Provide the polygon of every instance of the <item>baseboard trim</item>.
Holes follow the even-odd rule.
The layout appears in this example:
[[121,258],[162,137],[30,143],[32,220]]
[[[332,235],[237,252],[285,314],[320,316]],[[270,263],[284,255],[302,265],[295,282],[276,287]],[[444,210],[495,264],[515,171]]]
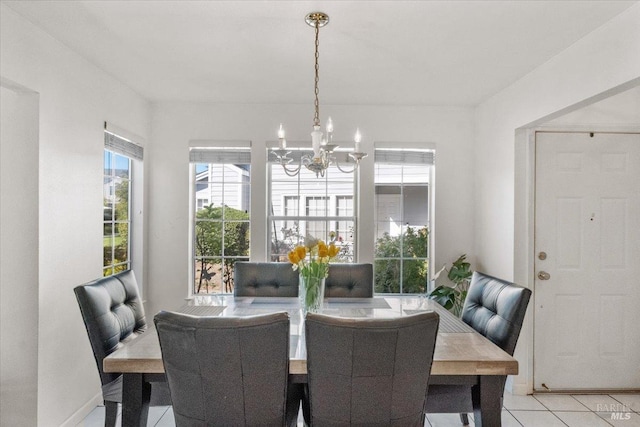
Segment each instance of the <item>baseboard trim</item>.
[[640,389],[534,389],[533,393],[536,394],[590,394],[594,395],[611,394],[636,394],[640,393]]
[[511,386],[511,394],[516,395],[525,395],[530,394],[529,389],[529,388],[526,383],[512,383]]
[[103,393],[99,392],[82,406],[66,420],[61,424],[61,427],[75,427],[86,418],[88,414],[92,412],[96,406],[103,404],[102,394]]

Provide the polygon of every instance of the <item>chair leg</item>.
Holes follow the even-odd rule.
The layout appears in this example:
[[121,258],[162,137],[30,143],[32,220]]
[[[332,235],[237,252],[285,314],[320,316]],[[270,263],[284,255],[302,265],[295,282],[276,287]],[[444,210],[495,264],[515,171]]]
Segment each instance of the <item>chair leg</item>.
[[303,384],[297,384],[289,383],[287,391],[286,416],[286,423],[285,423],[287,427],[296,427],[301,402],[303,393]]
[[118,403],[111,401],[104,401],[105,409],[105,427],[115,427],[117,419],[118,409]]
[[303,415],[305,426],[309,426],[311,425],[310,418],[310,406],[309,393],[308,384],[305,384],[303,388],[303,393],[301,405],[302,407]]
[[462,425],[466,426],[470,424],[469,423],[468,414],[466,413],[461,413],[460,416],[461,421]]

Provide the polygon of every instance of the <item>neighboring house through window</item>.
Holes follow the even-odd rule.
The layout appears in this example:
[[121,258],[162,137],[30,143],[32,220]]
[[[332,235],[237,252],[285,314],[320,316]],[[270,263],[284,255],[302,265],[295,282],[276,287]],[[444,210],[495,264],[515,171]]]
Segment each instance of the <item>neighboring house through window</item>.
[[[429,278],[432,196],[434,150],[376,148],[374,165],[374,182],[358,183],[358,173],[343,173],[332,165],[321,178],[303,167],[299,174],[291,176],[269,155],[267,167],[267,250],[265,262],[288,262],[287,253],[308,238],[335,242],[341,249],[341,262],[357,262],[357,227],[364,227],[367,236],[373,236],[374,288],[376,293],[424,293]],[[249,231],[251,219],[250,198],[251,186],[263,186],[261,182],[252,182],[250,169],[251,155],[248,147],[191,147],[190,154],[192,169],[192,252],[191,273],[193,294],[233,292],[233,264],[239,260],[249,261]],[[358,224],[358,184],[374,186],[374,223]],[[302,154],[310,150],[292,148],[292,169]]]
[[305,231],[305,235],[316,236],[321,236],[323,240],[326,240],[327,232],[327,221],[321,220],[327,217],[328,196],[305,196],[305,215],[310,220],[306,222],[307,226]]
[[[285,217],[298,217],[299,196],[285,195],[283,199],[284,201],[283,208]],[[284,221],[284,229],[297,231],[298,227],[298,221]]]
[[[351,217],[354,215],[353,196],[336,196],[336,217]],[[336,239],[341,242],[346,241],[353,241],[353,230],[350,226],[349,221],[338,221],[335,223]]]
[[251,160],[249,147],[221,147],[191,147],[190,152],[190,159],[192,170],[192,198],[192,274],[193,294],[216,293],[233,293],[233,268],[236,261],[249,261],[250,198],[251,182],[250,164]]
[[429,195],[434,156],[433,151],[390,149],[375,149],[375,234],[376,238],[374,267],[375,289],[376,293],[425,293],[427,284],[429,263],[430,211]]
[[[299,174],[290,177],[270,155],[268,170],[269,177],[268,186],[268,201],[269,205],[268,228],[269,262],[286,262],[288,252],[298,244],[303,244],[306,238],[320,239],[326,242],[334,241],[341,249],[341,259],[346,262],[352,262],[355,258],[355,236],[356,220],[353,202],[356,198],[356,173],[342,173],[334,166],[329,167],[323,177],[318,177],[303,166]],[[311,153],[311,150],[295,149],[291,149],[291,155],[295,160],[290,167],[294,168],[302,153]],[[337,153],[346,159],[346,155]]]

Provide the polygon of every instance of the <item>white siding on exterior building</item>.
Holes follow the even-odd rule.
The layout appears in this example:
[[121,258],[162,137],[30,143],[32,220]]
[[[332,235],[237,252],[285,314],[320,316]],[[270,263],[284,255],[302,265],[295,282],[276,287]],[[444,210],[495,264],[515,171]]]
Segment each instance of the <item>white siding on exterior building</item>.
[[242,167],[229,164],[197,164],[196,169],[197,173],[196,178],[195,196],[197,209],[210,205],[219,206],[223,204],[230,207],[248,212],[250,211],[250,175],[248,170]]

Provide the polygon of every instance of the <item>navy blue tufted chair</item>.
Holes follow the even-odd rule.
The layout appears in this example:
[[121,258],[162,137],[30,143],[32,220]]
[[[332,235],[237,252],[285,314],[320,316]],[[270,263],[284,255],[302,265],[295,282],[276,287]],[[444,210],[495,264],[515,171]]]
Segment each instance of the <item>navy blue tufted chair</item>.
[[[121,346],[123,342],[134,339],[140,334],[146,331],[147,327],[144,309],[139,296],[137,283],[133,271],[129,270],[111,276],[102,278],[77,287],[74,290],[89,338],[101,379],[103,398],[106,410],[105,426],[114,426],[116,423],[118,404],[122,402],[122,375],[115,373],[106,373],[103,369],[103,359]],[[151,405],[170,405],[171,403],[166,382],[152,383]]]

